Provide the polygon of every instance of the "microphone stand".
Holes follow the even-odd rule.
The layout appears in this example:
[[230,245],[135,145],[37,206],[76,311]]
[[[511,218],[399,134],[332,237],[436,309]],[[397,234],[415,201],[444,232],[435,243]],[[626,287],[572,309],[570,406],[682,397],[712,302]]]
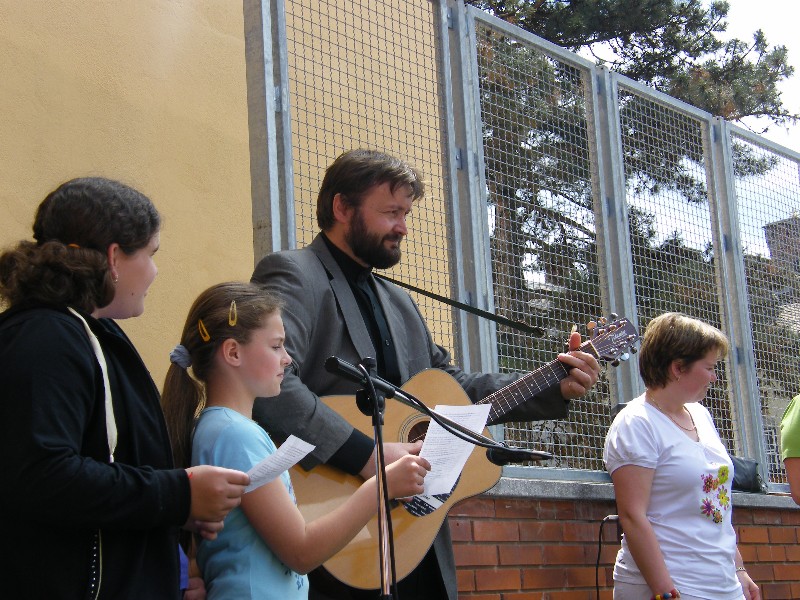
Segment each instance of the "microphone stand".
[[376,447],[375,455],[378,502],[378,538],[381,586],[380,595],[381,600],[395,600],[396,584],[389,498],[385,470],[386,466],[383,448],[383,419],[386,398],[393,398],[427,415],[452,434],[475,445],[487,448],[487,459],[500,466],[513,462],[553,458],[552,454],[540,451],[531,451],[507,446],[436,413],[429,409],[423,402],[375,374],[376,360],[366,356],[357,367],[336,357],[330,356],[325,363],[326,370],[365,386],[356,393],[358,408],[365,414],[372,417]]
[[372,374],[366,375],[359,368],[332,355],[325,362],[325,368],[328,372],[337,374],[362,385],[373,387],[378,390],[387,398],[392,398],[428,416],[456,437],[487,449],[487,458],[496,465],[503,466],[513,462],[544,460],[555,458],[552,454],[544,451],[528,450],[508,446],[438,414],[429,409],[422,401],[380,377]]
[[377,390],[373,380],[376,361],[373,357],[365,357],[358,366],[358,370],[365,379],[365,388],[358,391],[356,395],[359,409],[367,415],[371,415],[376,445],[375,462],[377,486],[378,518],[378,539],[381,589],[380,594],[381,600],[393,600],[392,587],[396,584],[393,551],[391,540],[391,519],[387,484],[385,471],[386,467],[383,446],[383,416],[385,408],[385,395]]

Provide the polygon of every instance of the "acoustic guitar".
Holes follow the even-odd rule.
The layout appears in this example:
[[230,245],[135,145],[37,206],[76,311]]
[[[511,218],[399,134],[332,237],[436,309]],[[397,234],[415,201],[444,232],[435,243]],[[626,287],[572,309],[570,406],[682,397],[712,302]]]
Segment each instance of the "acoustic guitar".
[[[390,511],[395,551],[395,568],[398,581],[410,573],[427,553],[452,506],[461,500],[482,493],[494,486],[500,478],[502,469],[487,459],[485,449],[475,447],[451,493],[432,496],[419,496],[406,503],[399,503]],[[326,514],[345,501],[363,483],[362,479],[323,464],[307,471],[297,465],[290,471],[298,506],[307,522]],[[324,563],[325,568],[337,579],[352,587],[366,589],[380,588],[378,541],[379,522],[376,515],[340,552]],[[554,360],[485,398],[480,403],[491,403],[489,422],[493,422],[538,393],[556,384],[568,375],[568,370],[559,360]],[[430,369],[418,373],[402,386],[403,391],[421,400],[431,409],[437,404],[468,405],[472,402],[455,379],[440,369]],[[594,355],[597,361],[618,363],[638,340],[638,332],[625,317],[592,329],[594,335],[580,346],[580,350]],[[385,442],[409,442],[423,437],[430,419],[412,407],[388,400],[385,412],[383,434]],[[354,396],[329,396],[321,399],[355,427],[371,437],[373,433],[371,419],[358,411]]]

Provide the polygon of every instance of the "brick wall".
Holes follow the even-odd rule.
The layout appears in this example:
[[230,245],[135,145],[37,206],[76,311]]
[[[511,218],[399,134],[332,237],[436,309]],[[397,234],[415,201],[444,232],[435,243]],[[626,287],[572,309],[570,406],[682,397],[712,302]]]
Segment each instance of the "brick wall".
[[[613,500],[571,499],[566,500],[486,496],[479,496],[461,502],[451,510],[449,519],[458,571],[459,597],[475,600],[597,600],[595,580],[600,524],[604,517],[617,511]],[[791,507],[769,508],[736,505],[738,494],[734,494],[734,522],[740,541],[740,550],[751,575],[760,586],[764,600],[800,599],[800,512]],[[612,566],[619,546],[616,522],[607,522],[604,526],[599,568],[600,600],[611,600]]]

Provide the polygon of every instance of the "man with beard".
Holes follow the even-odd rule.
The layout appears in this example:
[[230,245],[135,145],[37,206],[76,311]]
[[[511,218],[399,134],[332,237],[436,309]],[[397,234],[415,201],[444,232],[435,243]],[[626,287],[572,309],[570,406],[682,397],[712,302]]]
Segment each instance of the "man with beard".
[[[389,269],[401,260],[401,241],[407,234],[406,220],[414,202],[424,195],[424,187],[417,172],[404,161],[374,150],[353,150],[340,155],[326,171],[318,197],[317,218],[321,231],[308,247],[268,255],[257,264],[252,280],[265,285],[285,299],[283,317],[286,334],[286,348],[293,361],[285,376],[279,397],[257,399],[252,417],[279,440],[293,434],[317,446],[301,464],[306,470],[323,463],[365,478],[375,474],[374,442],[318,399],[324,395],[353,394],[359,386],[323,369],[326,358],[334,356],[357,365],[366,356],[376,357],[378,375],[398,386],[426,368],[440,368],[456,379],[474,403],[519,378],[516,374],[466,373],[452,364],[449,352],[435,343],[416,304],[406,292],[391,283],[373,276],[372,268]],[[579,397],[596,383],[600,368],[593,356],[579,351],[580,335],[571,335],[569,352],[558,356],[571,370],[567,377],[505,415],[503,422],[563,418],[568,412],[568,400]],[[397,585],[401,599],[453,600],[457,597],[455,568],[449,529],[445,524],[419,566]],[[379,598],[379,590],[357,590],[337,581],[321,568],[310,574],[310,599],[361,600]],[[387,464],[409,452],[418,453],[421,443],[384,443]]]

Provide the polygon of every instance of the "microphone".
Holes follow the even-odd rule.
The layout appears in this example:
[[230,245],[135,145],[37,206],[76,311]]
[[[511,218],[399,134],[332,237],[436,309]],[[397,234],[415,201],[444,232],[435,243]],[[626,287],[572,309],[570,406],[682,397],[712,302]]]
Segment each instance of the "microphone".
[[542,451],[534,451],[500,445],[486,449],[487,460],[499,466],[504,466],[511,463],[519,463],[527,461],[533,461],[544,460],[553,458],[552,454]]
[[[326,370],[331,373],[340,375],[352,381],[362,385],[367,385],[367,380],[362,372],[353,365],[332,355],[325,361],[324,365]],[[375,388],[385,394],[386,398],[392,398],[399,389],[389,382],[373,374],[370,378]]]

